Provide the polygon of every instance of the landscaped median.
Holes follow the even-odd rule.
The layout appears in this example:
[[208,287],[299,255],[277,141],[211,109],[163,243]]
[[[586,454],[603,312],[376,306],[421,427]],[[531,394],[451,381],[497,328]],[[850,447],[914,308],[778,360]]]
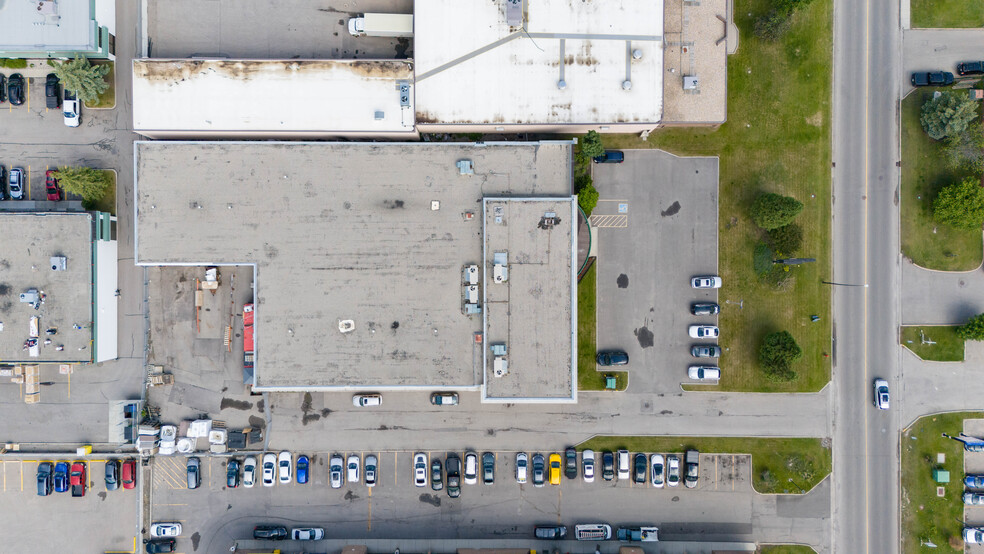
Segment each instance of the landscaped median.
[[[832,44],[832,3],[823,1],[804,2],[789,19],[789,28],[775,42],[757,37],[754,31],[756,21],[777,4],[768,0],[750,0],[734,13],[742,37],[738,53],[728,57],[728,121],[718,128],[664,128],[652,133],[646,142],[632,135],[605,136],[606,148],[659,148],[681,155],[719,156],[719,270],[724,282],[719,294],[722,356],[720,362],[722,377],[718,388],[731,391],[779,392],[811,392],[820,390],[830,379],[831,328],[830,307],[830,261],[831,163],[830,112]],[[777,252],[775,241],[750,216],[754,202],[765,192],[794,198],[803,205],[795,220],[803,237],[795,252]],[[803,353],[789,368],[793,373],[766,374],[760,363],[760,348],[767,335],[788,330]],[[773,259],[794,257],[816,260],[800,265],[773,267]],[[755,251],[761,252],[764,267],[756,268]]]
[[752,481],[755,491],[765,494],[790,493],[796,494],[808,492],[830,474],[832,465],[831,448],[818,438],[705,437],[649,436],[599,436],[578,445],[578,449],[591,449],[595,451],[613,451],[624,449],[634,452],[684,452],[693,448],[703,453],[719,453],[750,454],[752,458]]
[[[901,479],[902,483],[902,552],[922,552],[920,545],[930,541],[937,546],[931,551],[939,554],[965,552],[962,539],[963,519],[963,445],[959,442],[943,437],[942,432],[954,436],[962,432],[964,419],[984,419],[984,412],[961,412],[924,416],[902,433]],[[943,469],[949,471],[950,483],[938,484],[932,477],[933,469]],[[937,486],[944,486],[944,496],[937,496]],[[944,463],[937,463],[939,453],[945,458]]]
[[620,391],[625,390],[628,382],[628,372],[607,371],[603,372],[597,370],[596,359],[596,266],[592,265],[587,271],[578,285],[578,391],[594,391],[605,390],[605,375],[614,375],[616,379],[616,389]]
[[965,341],[956,332],[957,326],[932,325],[930,326],[902,326],[900,336],[900,343],[922,359],[928,361],[953,362],[964,362]]
[[902,142],[902,185],[900,214],[902,253],[919,266],[931,269],[951,271],[964,271],[974,269],[981,265],[984,248],[981,229],[963,229],[941,224],[934,219],[934,202],[942,188],[974,175],[971,170],[952,167],[946,163],[944,142],[931,139],[923,129],[920,120],[922,106],[933,97],[934,92],[947,89],[921,88],[910,93],[902,102],[901,124]]

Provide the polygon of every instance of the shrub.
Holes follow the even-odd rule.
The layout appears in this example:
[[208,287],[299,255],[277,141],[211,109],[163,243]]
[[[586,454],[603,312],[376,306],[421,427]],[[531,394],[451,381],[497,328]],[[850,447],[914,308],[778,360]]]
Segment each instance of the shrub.
[[4,67],[12,69],[25,69],[28,65],[28,61],[25,59],[5,59],[0,61],[0,67]]
[[773,8],[768,12],[758,17],[754,22],[753,33],[759,38],[766,41],[776,42],[784,35],[791,25],[792,12]]
[[593,130],[590,130],[585,136],[581,144],[580,150],[586,158],[591,158],[602,155],[604,152],[600,134]]
[[787,256],[794,254],[801,246],[803,239],[803,233],[801,227],[793,223],[768,230],[767,233],[771,247],[774,251]]
[[587,174],[580,174],[575,179],[575,190],[578,197],[578,203],[581,209],[584,213],[586,217],[590,217],[593,210],[597,205],[599,197],[598,191],[594,188],[591,176]]
[[979,341],[984,340],[984,314],[980,314],[969,319],[967,323],[956,328],[956,334],[961,338],[968,340],[972,340]]
[[938,222],[958,228],[969,229],[979,229],[984,223],[984,189],[977,178],[969,177],[960,182],[948,185],[941,190],[933,203],[934,217]]
[[86,167],[61,167],[58,171],[58,179],[61,186],[66,192],[81,196],[84,204],[92,205],[92,203],[102,198],[111,183],[104,172]]
[[789,381],[796,378],[796,374],[791,368],[791,364],[802,357],[802,350],[788,331],[780,331],[769,334],[765,337],[759,351],[759,360],[769,379],[775,381]]
[[920,122],[924,130],[931,138],[938,140],[960,134],[968,128],[969,124],[977,118],[977,104],[970,96],[963,91],[958,92],[945,91],[939,97],[931,99],[924,103],[921,111]]
[[787,225],[803,210],[803,204],[794,198],[780,195],[775,193],[765,193],[759,195],[753,203],[751,210],[753,220],[760,227],[767,230]]
[[968,125],[964,131],[946,138],[945,142],[944,151],[948,164],[952,167],[968,170],[978,174],[984,172],[984,130],[981,123],[976,121]]

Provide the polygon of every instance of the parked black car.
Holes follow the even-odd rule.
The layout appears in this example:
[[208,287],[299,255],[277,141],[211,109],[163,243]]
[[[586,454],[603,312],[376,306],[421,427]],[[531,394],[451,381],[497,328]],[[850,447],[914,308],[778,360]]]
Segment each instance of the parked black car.
[[691,313],[694,315],[714,315],[719,313],[720,308],[718,304],[714,303],[695,303],[691,305]]
[[645,484],[647,475],[648,466],[646,453],[637,453],[634,458],[634,466],[633,479],[636,484]]
[[604,451],[602,457],[602,464],[603,468],[602,475],[604,480],[609,481],[614,480],[614,453],[610,451]]
[[975,62],[964,62],[957,65],[957,73],[962,76],[984,74],[984,61],[977,61]]
[[118,489],[120,481],[119,479],[120,473],[120,463],[116,460],[107,460],[105,464],[105,479],[106,489],[111,491]]
[[[0,165],[0,201],[7,200],[6,186],[7,180],[6,173],[6,169],[4,165]],[[0,86],[2,86],[2,75],[0,75]]]
[[254,539],[263,540],[286,540],[288,537],[288,533],[286,528],[282,526],[258,526],[254,528],[253,535]]
[[157,539],[146,542],[145,549],[148,554],[170,553],[174,552],[176,543],[175,539]]
[[50,462],[43,462],[38,465],[37,476],[37,494],[40,496],[47,496],[51,494],[53,486],[53,464]]
[[565,448],[565,474],[568,479],[575,479],[578,477],[577,458],[576,450],[572,447]]
[[596,360],[598,365],[605,366],[626,365],[630,361],[627,353],[619,351],[602,351],[597,354]]
[[448,454],[445,464],[447,487],[447,492],[450,498],[457,498],[460,494],[460,482],[461,460],[456,454]]
[[6,78],[4,74],[0,74],[0,103],[6,102]]
[[601,155],[593,158],[594,163],[622,163],[624,160],[624,154],[622,151],[612,150],[607,150]]
[[46,107],[50,109],[55,109],[61,106],[61,96],[59,88],[60,82],[58,78],[55,74],[52,73],[47,75],[45,87]]
[[7,84],[7,95],[9,100],[12,105],[20,105],[24,104],[25,98],[25,85],[23,75],[16,73],[9,76]]
[[934,72],[914,72],[911,77],[911,82],[912,86],[942,86],[951,85],[954,81],[954,76],[951,72],[936,71]]
[[431,484],[432,490],[437,491],[443,490],[444,485],[443,482],[443,475],[442,464],[439,458],[435,457],[431,463]]

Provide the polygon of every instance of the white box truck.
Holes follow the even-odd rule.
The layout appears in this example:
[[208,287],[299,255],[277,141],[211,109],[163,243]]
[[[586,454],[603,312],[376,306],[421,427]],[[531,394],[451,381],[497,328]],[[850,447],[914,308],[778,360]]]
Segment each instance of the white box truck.
[[413,14],[397,14],[367,13],[360,16],[350,18],[348,22],[348,28],[351,35],[356,36],[396,37],[413,37]]

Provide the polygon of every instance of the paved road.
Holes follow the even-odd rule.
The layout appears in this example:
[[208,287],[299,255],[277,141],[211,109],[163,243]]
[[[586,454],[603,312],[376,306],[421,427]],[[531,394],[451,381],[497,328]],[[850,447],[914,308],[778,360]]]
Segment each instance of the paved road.
[[980,378],[980,369],[984,364],[984,342],[966,342],[965,362],[931,362],[923,361],[906,349],[903,349],[902,362],[903,372],[905,376],[902,393],[906,403],[902,407],[901,423],[904,428],[923,415],[949,411],[980,410],[981,400],[984,396],[984,383]]
[[[838,552],[897,552],[899,547],[898,513],[898,410],[880,412],[871,407],[871,379],[884,376],[898,393],[899,355],[895,335],[899,318],[898,285],[899,278],[898,191],[898,86],[885,85],[900,82],[899,3],[888,0],[868,0],[855,3],[836,3],[834,16],[833,187],[834,282],[852,285],[869,283],[868,287],[836,286],[834,293],[835,361],[831,412],[834,417],[833,551]],[[905,399],[896,394],[896,406]]]

